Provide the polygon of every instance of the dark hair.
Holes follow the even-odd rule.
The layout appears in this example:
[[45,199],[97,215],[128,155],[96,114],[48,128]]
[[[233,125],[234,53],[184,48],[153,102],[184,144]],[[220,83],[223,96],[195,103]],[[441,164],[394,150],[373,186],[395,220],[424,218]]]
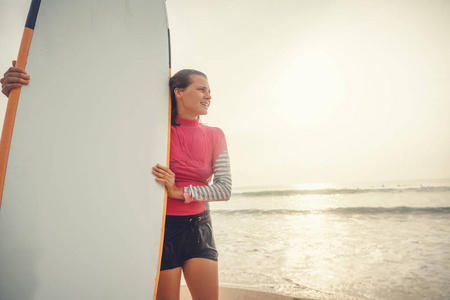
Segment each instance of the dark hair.
[[169,82],[170,89],[171,103],[171,124],[175,126],[180,126],[175,121],[176,116],[178,115],[177,104],[174,90],[175,88],[184,89],[188,87],[192,82],[192,76],[197,75],[204,76],[206,79],[207,77],[205,74],[199,71],[192,69],[184,69],[179,71],[174,75],[171,78]]

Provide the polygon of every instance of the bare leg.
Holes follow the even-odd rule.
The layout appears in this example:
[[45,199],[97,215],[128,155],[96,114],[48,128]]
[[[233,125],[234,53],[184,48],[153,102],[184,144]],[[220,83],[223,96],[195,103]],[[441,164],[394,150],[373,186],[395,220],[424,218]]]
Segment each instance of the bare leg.
[[177,268],[163,271],[160,272],[158,287],[156,300],[180,300],[180,293],[181,271],[181,267]]
[[193,258],[186,261],[183,268],[184,276],[188,287],[192,296],[192,300],[218,300],[219,293],[218,274],[218,263],[212,260],[203,258]]

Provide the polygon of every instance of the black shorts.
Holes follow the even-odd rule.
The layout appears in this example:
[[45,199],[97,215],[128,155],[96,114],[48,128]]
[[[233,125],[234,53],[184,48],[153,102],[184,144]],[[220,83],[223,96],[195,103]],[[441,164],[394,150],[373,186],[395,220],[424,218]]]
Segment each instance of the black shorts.
[[160,271],[176,268],[183,266],[186,261],[192,258],[204,258],[218,261],[218,254],[214,241],[211,217],[208,209],[201,214],[186,216],[166,216],[164,241],[161,265]]

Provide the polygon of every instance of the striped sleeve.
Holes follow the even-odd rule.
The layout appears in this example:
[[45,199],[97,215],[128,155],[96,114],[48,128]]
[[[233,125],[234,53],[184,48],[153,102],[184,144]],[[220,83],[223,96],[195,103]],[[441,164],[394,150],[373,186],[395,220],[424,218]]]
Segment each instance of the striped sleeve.
[[[229,200],[231,196],[232,184],[230,163],[230,159],[227,151],[223,151],[218,157],[214,166],[214,177],[212,185],[202,186],[192,186],[191,184],[187,190],[187,197],[192,197],[193,199],[191,201],[225,201]],[[188,199],[187,202],[190,202]]]

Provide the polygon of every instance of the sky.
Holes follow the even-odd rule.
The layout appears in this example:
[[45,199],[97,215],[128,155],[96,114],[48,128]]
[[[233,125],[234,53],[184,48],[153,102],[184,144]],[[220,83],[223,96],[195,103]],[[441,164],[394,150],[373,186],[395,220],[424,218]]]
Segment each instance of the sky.
[[[268,186],[310,183],[335,183],[450,178],[450,6],[450,1],[428,0],[369,1],[365,0],[189,0],[166,0],[172,45],[172,73],[184,68],[195,68],[207,74],[212,92],[212,102],[207,116],[201,118],[207,125],[220,127],[225,133],[231,158],[234,186]],[[0,73],[3,74],[17,55],[30,0],[0,0]],[[3,118],[7,100],[4,96],[0,102],[0,118]]]

